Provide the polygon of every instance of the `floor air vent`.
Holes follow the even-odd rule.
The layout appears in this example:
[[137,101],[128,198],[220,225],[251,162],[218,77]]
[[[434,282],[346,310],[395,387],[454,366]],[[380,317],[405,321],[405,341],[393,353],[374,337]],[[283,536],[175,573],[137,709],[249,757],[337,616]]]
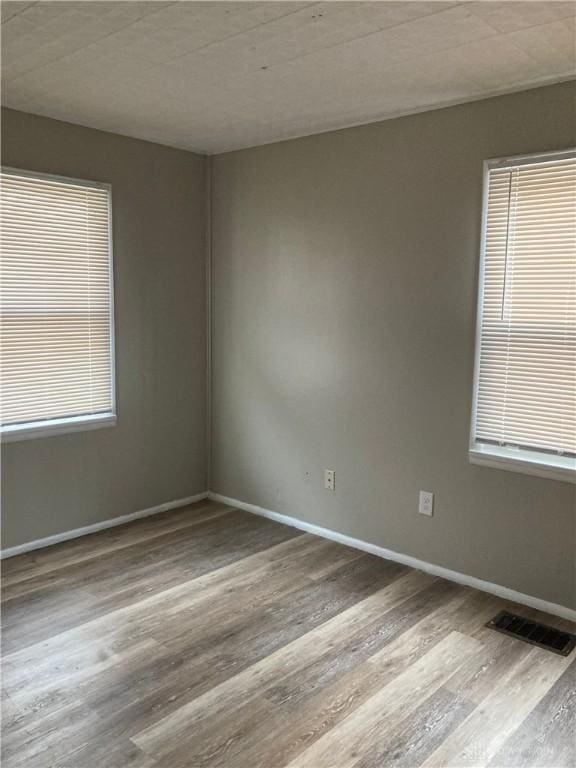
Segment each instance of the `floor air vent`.
[[568,633],[502,610],[496,617],[488,622],[486,626],[500,632],[564,656],[568,655],[576,645],[576,636]]

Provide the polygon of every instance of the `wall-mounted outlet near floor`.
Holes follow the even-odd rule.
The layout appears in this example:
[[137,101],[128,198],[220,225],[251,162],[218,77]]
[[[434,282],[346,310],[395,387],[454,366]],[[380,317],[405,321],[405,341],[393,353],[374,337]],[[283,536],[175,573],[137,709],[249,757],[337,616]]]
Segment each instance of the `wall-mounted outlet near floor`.
[[420,491],[419,496],[419,513],[425,515],[429,516],[433,516],[434,500],[434,493],[427,491]]
[[335,490],[335,470],[324,470],[324,488],[330,490]]

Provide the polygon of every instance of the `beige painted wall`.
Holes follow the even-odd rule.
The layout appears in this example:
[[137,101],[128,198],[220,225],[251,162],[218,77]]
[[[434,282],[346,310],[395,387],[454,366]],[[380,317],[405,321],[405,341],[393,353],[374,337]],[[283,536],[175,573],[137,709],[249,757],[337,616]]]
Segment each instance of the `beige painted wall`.
[[[563,84],[367,126],[231,153],[214,159],[213,264],[213,423],[212,490],[323,526],[563,605],[575,607],[575,486],[469,464],[467,452],[471,401],[483,159],[562,148],[574,145],[574,84]],[[436,512],[432,520],[416,513],[420,488],[436,492]],[[322,469],[336,469],[336,492],[322,490]]]
[[2,162],[10,166],[108,182],[113,186],[118,425],[112,428],[7,444],[2,450],[3,547],[8,547],[205,491],[205,190],[205,159],[191,153],[3,109]]

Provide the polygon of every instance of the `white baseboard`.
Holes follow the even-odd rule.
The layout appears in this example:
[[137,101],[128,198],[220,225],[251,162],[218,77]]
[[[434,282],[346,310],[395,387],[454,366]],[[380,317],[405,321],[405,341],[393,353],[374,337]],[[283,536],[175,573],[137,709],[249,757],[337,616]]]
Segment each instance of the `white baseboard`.
[[99,522],[93,524],[22,544],[0,551],[0,559],[12,557],[96,532],[105,529],[128,523],[138,519],[154,515],[200,501],[208,497],[208,493],[204,492],[192,496],[168,502],[149,508]]
[[521,593],[509,588],[468,575],[372,544],[329,529],[318,526],[296,518],[277,513],[267,509],[216,493],[208,492],[209,499],[265,517],[284,524],[392,561],[400,563],[459,584],[471,587],[476,589],[531,608],[574,621],[576,621],[576,610]]

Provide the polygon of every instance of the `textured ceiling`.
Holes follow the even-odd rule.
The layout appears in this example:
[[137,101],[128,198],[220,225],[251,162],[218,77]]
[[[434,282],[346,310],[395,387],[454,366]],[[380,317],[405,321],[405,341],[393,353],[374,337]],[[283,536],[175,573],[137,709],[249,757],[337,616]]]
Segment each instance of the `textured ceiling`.
[[372,121],[574,77],[576,3],[547,1],[503,2],[382,1],[370,2],[153,2],[47,1],[33,2],[2,2],[3,104],[21,110],[205,153],[215,153]]

